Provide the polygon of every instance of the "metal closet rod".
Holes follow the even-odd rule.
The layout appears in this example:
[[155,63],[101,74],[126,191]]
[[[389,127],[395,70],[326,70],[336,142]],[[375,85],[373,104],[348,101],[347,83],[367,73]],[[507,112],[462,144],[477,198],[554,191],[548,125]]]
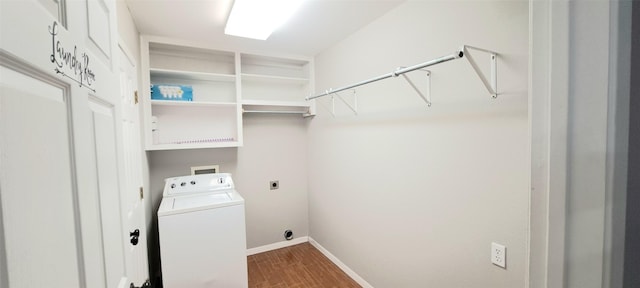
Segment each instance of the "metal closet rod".
[[441,57],[436,59],[412,66],[398,69],[393,72],[389,73],[363,81],[350,85],[335,89],[330,89],[318,95],[312,96],[306,98],[307,101],[313,99],[329,95],[335,93],[350,89],[367,84],[388,78],[395,77],[409,72],[427,67],[441,63],[461,58],[464,56],[463,48],[450,55]]

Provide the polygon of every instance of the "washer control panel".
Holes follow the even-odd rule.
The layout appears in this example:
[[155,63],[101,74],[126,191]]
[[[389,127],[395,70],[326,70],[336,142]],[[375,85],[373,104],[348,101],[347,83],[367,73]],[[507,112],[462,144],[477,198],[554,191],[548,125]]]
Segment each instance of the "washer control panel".
[[214,174],[205,174],[182,176],[169,178],[165,179],[164,196],[177,196],[187,194],[191,194],[207,192],[213,192],[219,190],[233,189],[234,185],[230,173],[216,173]]

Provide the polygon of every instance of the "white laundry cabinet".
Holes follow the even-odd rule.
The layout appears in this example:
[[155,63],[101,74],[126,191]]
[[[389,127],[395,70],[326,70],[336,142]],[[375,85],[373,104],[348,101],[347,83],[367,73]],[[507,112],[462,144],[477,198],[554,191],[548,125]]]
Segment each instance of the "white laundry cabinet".
[[[305,117],[315,115],[315,101],[304,101],[313,91],[313,59],[301,57],[284,57],[219,50],[208,46],[152,36],[141,36],[142,79],[144,90],[141,94],[144,110],[145,150],[161,150],[230,147],[242,147],[242,113],[298,113]],[[159,100],[151,100],[151,89],[145,89],[151,85],[177,85],[190,86],[193,90],[192,101],[181,101],[178,97]]]

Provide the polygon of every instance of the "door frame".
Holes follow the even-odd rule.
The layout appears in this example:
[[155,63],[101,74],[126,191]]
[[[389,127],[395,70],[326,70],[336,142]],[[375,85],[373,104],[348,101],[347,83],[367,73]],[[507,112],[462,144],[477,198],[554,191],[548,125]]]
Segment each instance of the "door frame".
[[[529,0],[530,29],[529,34],[530,45],[529,56],[529,117],[530,139],[530,199],[529,254],[527,284],[531,288],[554,287],[565,287],[567,254],[568,203],[570,172],[572,168],[569,148],[572,141],[570,133],[570,85],[576,71],[572,71],[570,62],[572,50],[570,39],[577,11],[573,5],[579,2],[547,0]],[[606,182],[602,197],[604,227],[597,227],[604,231],[602,251],[594,251],[602,255],[602,288],[620,288],[621,259],[624,255],[624,220],[626,184],[629,117],[628,113],[629,93],[627,76],[629,72],[628,37],[631,13],[626,1],[607,1],[609,9],[599,16],[609,18],[608,43],[609,54],[608,67],[600,67],[609,71],[606,119],[606,151],[597,151],[597,153],[606,153],[606,162],[602,167],[606,175],[597,175]]]
[[[124,55],[129,63],[132,63],[135,68],[135,75],[133,75],[136,80],[135,90],[139,90],[140,81],[139,68],[140,62],[136,59],[135,55],[126,43],[126,42],[119,34],[118,36],[117,47]],[[140,224],[143,229],[145,234],[140,238],[146,240],[144,249],[147,256],[145,260],[147,269],[146,274],[146,279],[151,283],[150,270],[149,272],[148,241],[149,232],[147,219],[149,206],[147,203],[147,198],[150,195],[145,195],[144,199],[141,200],[144,210],[141,216],[143,220]],[[139,171],[141,176],[140,183],[144,194],[149,194],[147,187],[145,187],[144,168],[145,162],[143,157],[139,158],[141,171]],[[124,233],[128,233],[128,223],[126,215],[126,211],[122,210],[122,225]],[[138,120],[139,131],[143,131],[142,122],[140,118],[141,113],[140,109],[140,105],[136,105]],[[121,182],[121,199],[126,199],[124,193],[127,193],[124,180]],[[144,154],[143,145],[136,148],[140,150],[142,157]],[[138,135],[139,139],[139,143],[143,143],[142,135]],[[118,63],[117,66],[119,70],[121,63]],[[128,275],[130,280],[132,275]],[[124,137],[123,133],[120,137]],[[123,168],[121,172],[125,172]],[[127,263],[129,266],[131,263]]]

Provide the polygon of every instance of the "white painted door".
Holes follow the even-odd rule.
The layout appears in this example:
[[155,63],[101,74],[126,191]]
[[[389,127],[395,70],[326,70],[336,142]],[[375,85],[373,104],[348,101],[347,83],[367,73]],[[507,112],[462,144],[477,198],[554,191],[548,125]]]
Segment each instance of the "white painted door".
[[143,199],[144,195],[142,179],[142,152],[140,128],[140,116],[137,95],[137,81],[136,62],[131,53],[127,52],[127,48],[119,46],[119,54],[120,96],[122,108],[122,120],[124,159],[124,178],[122,198],[123,216],[123,223],[129,232],[138,230],[138,245],[130,245],[125,253],[127,272],[133,283],[141,284],[149,279],[147,251],[146,209]]
[[115,4],[113,0],[0,0],[0,287],[16,288],[29,287],[115,287],[120,288],[129,287],[130,282],[126,273],[124,252],[128,247],[128,235],[123,235],[120,198],[123,158],[118,87]]

